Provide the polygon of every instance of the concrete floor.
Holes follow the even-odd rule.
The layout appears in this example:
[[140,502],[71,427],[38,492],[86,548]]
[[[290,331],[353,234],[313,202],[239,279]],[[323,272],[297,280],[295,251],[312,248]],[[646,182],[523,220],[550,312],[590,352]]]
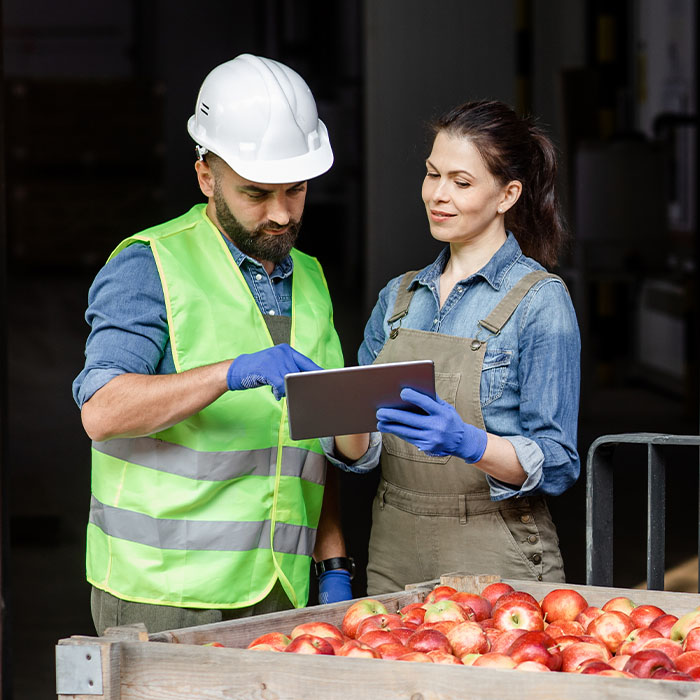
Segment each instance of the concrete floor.
[[[71,396],[71,382],[82,366],[84,340],[88,329],[82,318],[93,271],[50,272],[14,270],[10,281],[9,388],[11,555],[10,639],[15,700],[38,700],[55,695],[54,647],[58,639],[79,634],[94,635],[89,609],[89,589],[84,580],[84,536],[89,497],[89,444]],[[583,459],[592,440],[602,434],[644,431],[697,433],[697,425],[678,400],[636,386],[597,391],[594,409],[581,417],[580,446]],[[645,458],[637,454],[623,460],[628,462],[622,487],[616,489],[616,560],[615,585],[633,587],[645,578],[646,477]],[[668,487],[668,518],[667,555],[669,568],[679,567],[697,554],[697,452],[673,455]],[[550,504],[559,533],[570,582],[585,583],[584,537],[585,519],[585,481],[583,477],[572,490]],[[368,517],[373,479],[343,477],[344,504],[353,503],[353,517],[346,508],[345,522],[350,550],[362,566],[369,524]],[[356,304],[339,294],[336,298],[336,320],[341,335],[346,341],[348,362],[354,361],[354,345],[362,329]],[[671,580],[675,590],[697,590],[691,562],[689,573]]]

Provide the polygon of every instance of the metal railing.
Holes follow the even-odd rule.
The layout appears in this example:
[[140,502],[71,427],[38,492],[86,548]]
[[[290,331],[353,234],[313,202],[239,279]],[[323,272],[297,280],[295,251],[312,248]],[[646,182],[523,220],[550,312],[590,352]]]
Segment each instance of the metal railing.
[[[677,435],[646,433],[628,433],[601,436],[594,441],[589,449],[587,459],[586,524],[586,585],[613,586],[613,457],[616,447],[621,444],[641,444],[647,446],[647,590],[664,590],[665,550],[666,463],[663,447],[673,445],[700,447],[700,435]],[[698,547],[700,556],[700,515],[698,521]]]

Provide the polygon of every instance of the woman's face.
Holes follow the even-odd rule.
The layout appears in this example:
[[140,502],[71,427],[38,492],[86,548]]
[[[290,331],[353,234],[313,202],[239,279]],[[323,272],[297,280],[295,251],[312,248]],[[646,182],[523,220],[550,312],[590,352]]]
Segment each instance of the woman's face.
[[504,235],[503,215],[497,211],[507,198],[504,187],[498,183],[487,167],[478,151],[467,138],[449,135],[445,132],[439,132],[434,141],[432,150],[426,162],[427,171],[422,188],[422,197],[424,201],[432,235],[438,240],[451,243],[470,242],[489,235]]

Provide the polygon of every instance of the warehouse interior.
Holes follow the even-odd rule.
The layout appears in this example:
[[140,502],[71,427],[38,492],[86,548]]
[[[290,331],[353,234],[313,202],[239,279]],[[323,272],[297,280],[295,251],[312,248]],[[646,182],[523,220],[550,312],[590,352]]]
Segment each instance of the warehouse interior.
[[[71,383],[82,367],[87,328],[83,316],[90,282],[110,251],[124,236],[179,214],[201,199],[194,176],[192,144],[185,129],[202,79],[214,66],[245,51],[285,61],[307,80],[330,134],[335,156],[333,169],[310,185],[299,248],[318,257],[326,272],[347,364],[354,364],[365,321],[380,289],[392,276],[431,262],[439,248],[429,236],[419,195],[426,145],[425,122],[451,105],[478,97],[495,97],[539,118],[561,151],[560,187],[572,240],[558,270],[572,293],[582,336],[582,388],[579,429],[582,476],[571,490],[550,502],[570,583],[585,583],[586,455],[596,437],[635,432],[700,434],[697,192],[697,6],[692,0],[573,0],[496,0],[492,2],[397,0],[262,0],[254,4],[213,0],[201,7],[158,0],[73,0],[38,4],[0,0],[3,90],[0,106],[0,191],[3,197],[0,248],[0,446],[2,501],[2,698],[32,700],[54,694],[54,644],[64,636],[94,634],[84,573],[85,528],[90,490],[90,446],[71,395]],[[697,591],[698,513],[698,448],[673,447],[668,450],[666,529],[667,589]],[[615,454],[615,586],[643,586],[646,574],[647,496],[646,453],[639,446],[619,448]],[[358,565],[354,594],[362,596],[371,505],[377,474],[341,476],[341,506],[348,549]]]

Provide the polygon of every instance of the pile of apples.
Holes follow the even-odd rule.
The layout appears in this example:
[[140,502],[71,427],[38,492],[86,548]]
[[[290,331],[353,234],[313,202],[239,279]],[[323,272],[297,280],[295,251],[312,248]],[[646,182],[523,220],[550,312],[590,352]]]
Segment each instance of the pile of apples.
[[516,590],[504,581],[487,585],[480,595],[458,591],[450,586],[438,585],[419,602],[409,604],[391,614],[380,601],[370,598],[359,599],[349,606],[339,627],[324,621],[299,623],[290,633],[269,632],[251,641],[249,649],[308,654],[317,654],[450,664],[544,672],[556,671],[619,677],[690,681],[700,680],[700,607],[679,618],[654,605],[637,605],[628,597],[612,597],[601,608],[589,605],[580,592],[564,588],[554,589],[539,601],[527,592]]

